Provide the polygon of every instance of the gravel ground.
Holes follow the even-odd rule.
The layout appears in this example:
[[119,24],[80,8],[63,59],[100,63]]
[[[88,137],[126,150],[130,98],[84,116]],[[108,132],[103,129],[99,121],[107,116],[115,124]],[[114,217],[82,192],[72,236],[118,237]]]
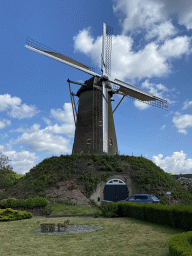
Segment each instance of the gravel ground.
[[55,231],[53,232],[42,232],[41,229],[33,230],[37,233],[41,235],[45,234],[52,235],[70,234],[85,233],[89,232],[93,232],[97,230],[98,229],[103,228],[99,226],[89,225],[68,225],[67,228],[67,230],[62,230],[58,232],[58,228],[59,227],[55,226]]

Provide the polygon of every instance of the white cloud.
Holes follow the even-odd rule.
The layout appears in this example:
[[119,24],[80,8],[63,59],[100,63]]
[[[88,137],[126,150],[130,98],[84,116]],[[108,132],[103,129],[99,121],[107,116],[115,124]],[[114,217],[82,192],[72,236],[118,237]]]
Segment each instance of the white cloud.
[[24,128],[22,127],[8,131],[11,133],[20,132],[25,132],[30,133],[37,132],[39,130],[40,126],[39,124],[34,124],[30,127],[32,128]]
[[185,0],[187,1],[175,0],[168,0],[170,1],[164,0],[160,0],[165,4],[165,8],[164,11],[171,16],[175,14],[178,20],[178,22],[180,25],[184,25],[187,29],[191,29],[192,27],[192,8],[191,1]]
[[166,125],[164,125],[160,128],[161,130],[165,129]]
[[10,126],[11,125],[11,121],[9,120],[4,119],[2,122],[0,119],[0,129],[2,129],[6,127],[6,126]]
[[124,21],[122,22],[121,22],[123,29],[123,34],[127,33],[129,31],[134,31],[139,28],[140,29],[150,29],[153,24],[165,20],[165,16],[164,9],[165,4],[160,1],[152,0],[125,0],[117,1],[113,1],[117,4],[113,6],[114,13],[116,13],[120,12],[122,18],[122,12],[124,17]]
[[[7,162],[6,166],[9,165],[13,168],[13,171],[18,173],[19,174],[25,174],[26,172],[30,172],[28,171],[35,166],[36,159],[37,160],[39,160],[39,157],[36,156],[35,153],[31,153],[28,151],[23,150],[22,152],[16,152],[15,150],[5,151],[4,150],[0,152],[5,156],[8,157],[10,161]],[[0,148],[4,149],[4,148],[0,146]]]
[[137,100],[136,101],[135,99],[134,104],[138,109],[143,110],[147,109],[151,106],[150,105]]
[[[93,49],[93,43],[94,39],[90,36],[90,31],[91,27],[86,28],[88,29],[84,29],[80,31],[78,35],[73,37],[73,39],[75,42],[74,46],[75,50],[76,51],[80,49],[82,52],[86,54],[92,51]],[[78,42],[78,44],[75,43]],[[83,52],[82,50],[83,48]]]
[[190,49],[190,46],[191,38],[190,38],[186,36],[179,36],[173,39],[167,40],[166,40],[164,44],[160,47],[159,53],[166,57],[172,57],[176,58],[180,57],[184,54],[185,54],[189,53]]
[[[164,92],[167,92],[170,91],[166,88],[167,87],[161,84],[158,84],[150,83],[148,79],[146,80],[142,83],[142,88],[147,89],[148,92],[156,96],[156,97],[163,98],[164,98],[163,95]],[[170,99],[169,102],[170,104]]]
[[37,151],[44,151],[49,153],[53,153],[57,154],[62,152],[65,153],[71,153],[71,149],[70,140],[65,138],[61,136],[55,136],[50,133],[52,132],[45,129],[42,130],[37,130],[39,131],[29,133],[25,132],[15,140],[10,140],[9,143],[10,145],[21,144],[25,144],[30,150]]
[[[192,8],[191,1],[172,0],[166,1],[168,0],[158,0],[160,1],[152,0],[120,0],[122,1],[113,0],[114,4],[113,9],[115,14],[120,17],[120,21],[123,30],[123,34],[124,34],[130,31],[133,32],[138,32],[139,29],[145,29],[148,31],[153,30],[155,25],[158,24],[163,23],[175,15],[180,25],[184,25],[188,29],[192,29]],[[165,35],[167,32],[166,27],[165,29]]]
[[46,133],[54,133],[65,134],[69,137],[72,138],[74,137],[75,125],[73,124],[62,124],[60,127],[58,124],[54,124],[56,125],[46,127],[44,130]]
[[[31,150],[38,151],[44,151],[57,154],[60,153],[71,153],[72,148],[70,143],[71,141],[61,136],[55,135],[53,134],[62,134],[72,138],[74,137],[75,127],[71,106],[71,103],[64,103],[64,110],[58,109],[51,109],[51,116],[61,123],[61,125],[56,124],[50,125],[43,129],[40,129],[40,124],[34,124],[29,128],[25,128],[21,127],[17,129],[11,130],[10,133],[14,133],[19,132],[23,134],[16,139],[14,141],[13,139],[9,141],[10,145],[19,144],[26,144]],[[46,117],[44,120],[47,121]]]
[[184,110],[190,107],[191,105],[192,107],[192,101],[186,100],[184,103],[184,105],[182,109],[183,110]]
[[71,103],[65,103],[63,106],[64,110],[58,109],[57,110],[51,109],[51,116],[55,119],[60,122],[66,122],[70,124],[73,124],[74,122],[73,114],[72,110],[72,106]]
[[51,125],[52,123],[50,119],[43,117],[45,118],[42,118],[47,125]]
[[[91,35],[90,31],[90,27],[88,27],[88,28],[81,31],[80,31],[78,35],[73,37],[74,43],[74,48],[75,52],[78,51],[79,51],[89,56],[91,56],[91,58],[94,64],[99,66],[101,62],[100,55],[101,57],[101,51],[102,39],[101,35],[100,37],[97,37],[96,41]],[[99,57],[98,55],[99,52]]]
[[174,174],[178,174],[182,173],[183,174],[192,172],[192,159],[186,159],[186,154],[182,153],[184,152],[182,151],[178,152],[174,152],[172,156],[170,157],[166,157],[165,159],[161,159],[163,158],[163,154],[158,154],[157,156],[153,156],[152,159],[153,162],[165,171],[165,172]]
[[36,107],[32,105],[30,106],[24,103],[25,104],[21,104],[21,99],[18,97],[11,97],[11,95],[7,94],[3,95],[0,95],[0,111],[6,111],[10,110],[8,113],[9,116],[15,118],[21,119],[26,118],[30,118],[34,116],[39,112],[36,108]]
[[187,115],[189,114],[183,115],[179,114],[181,113],[176,112],[175,115],[172,120],[174,124],[178,129],[179,134],[180,133],[187,134],[186,128],[192,127],[192,115]]
[[145,37],[148,41],[149,40],[153,38],[157,37],[157,41],[161,41],[166,39],[170,37],[175,35],[177,33],[177,29],[175,28],[171,22],[172,21],[165,21],[165,22],[158,25],[154,25],[152,29],[148,31]]

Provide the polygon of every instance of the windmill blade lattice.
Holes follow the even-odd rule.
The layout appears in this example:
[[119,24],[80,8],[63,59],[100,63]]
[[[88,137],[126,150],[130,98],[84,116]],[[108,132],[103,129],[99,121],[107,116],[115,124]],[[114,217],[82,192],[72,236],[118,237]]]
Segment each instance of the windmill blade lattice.
[[108,76],[111,76],[111,60],[112,44],[112,40],[113,28],[109,27],[111,26],[106,25],[106,34],[105,51],[105,71]]

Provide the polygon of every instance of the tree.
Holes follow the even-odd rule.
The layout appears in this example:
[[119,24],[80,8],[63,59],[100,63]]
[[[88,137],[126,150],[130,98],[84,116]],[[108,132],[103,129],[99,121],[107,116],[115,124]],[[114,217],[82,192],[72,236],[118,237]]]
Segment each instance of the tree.
[[1,152],[0,154],[0,170],[6,170],[4,169],[9,170],[13,170],[13,169],[10,165],[6,166],[4,165],[6,164],[8,164],[6,163],[12,160],[8,160],[10,159],[4,155],[3,156]]
[[0,188],[2,189],[10,187],[14,185],[16,183],[14,182],[20,181],[18,180],[24,176],[25,175],[15,173],[10,165],[5,165],[9,162],[7,161],[12,161],[7,157],[1,153],[0,154]]

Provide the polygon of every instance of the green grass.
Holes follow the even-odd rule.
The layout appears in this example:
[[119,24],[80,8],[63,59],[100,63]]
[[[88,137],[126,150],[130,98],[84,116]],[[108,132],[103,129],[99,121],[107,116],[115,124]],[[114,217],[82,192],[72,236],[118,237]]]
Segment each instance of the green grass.
[[[140,255],[149,256],[168,256],[168,240],[174,235],[185,231],[138,220],[131,218],[104,218],[70,217],[59,217],[57,218],[35,218],[1,223],[0,236],[0,255],[5,255],[16,256],[21,255],[34,256],[43,256],[72,255],[84,256],[97,255],[101,256],[108,255],[123,255],[136,256]],[[91,233],[72,234],[51,236],[47,234],[43,235],[37,234],[34,230],[39,229],[41,223],[56,223],[63,222],[68,219],[70,219],[70,225],[93,225],[102,227],[103,228]],[[92,207],[72,205],[65,203],[55,203],[47,207],[51,209],[54,215],[68,214],[91,213],[100,207]]]
[[[104,227],[92,233],[74,234],[53,236],[47,235],[38,235],[34,230],[39,229],[41,223],[50,223],[50,221],[56,223],[65,221],[68,218],[62,217],[52,218],[44,218],[36,219],[36,218],[0,223],[0,255],[9,255],[13,256],[24,255],[38,255],[45,256],[66,255],[81,255],[85,256],[96,255],[137,255],[168,256],[168,240],[174,235],[185,231],[159,225],[138,220],[131,218],[98,218],[70,217],[70,225],[94,225]],[[147,191],[147,193],[156,195],[160,200],[162,204],[167,204],[169,200],[165,192],[171,190],[171,199],[181,199],[181,204],[192,205],[192,195],[174,179],[151,161],[142,157],[123,156],[71,155],[61,156],[58,157],[45,158],[42,162],[32,168],[26,175],[20,176],[13,172],[6,170],[0,170],[0,188],[4,188],[9,192],[12,188],[19,193],[23,199],[44,194],[47,187],[54,187],[59,181],[63,181],[75,177],[79,183],[84,184],[87,198],[92,194],[94,190],[101,181],[106,181],[109,176],[120,173],[116,170],[119,165],[126,175],[127,170],[124,164],[129,164],[133,171],[130,170],[131,178]],[[53,215],[78,214],[93,214],[97,211],[101,210],[97,207],[91,207],[72,205],[68,202],[58,203],[58,202],[46,207],[52,211]],[[108,164],[113,168],[109,172],[106,168]],[[4,196],[0,195],[0,201]],[[104,171],[100,170],[102,166]]]
[[81,214],[93,214],[97,211],[99,211],[101,215],[100,207],[94,206],[89,207],[81,205],[76,205],[78,204],[69,201],[65,201],[59,200],[58,201],[46,207],[47,210],[51,210],[53,215],[69,215],[74,214],[72,215]]

